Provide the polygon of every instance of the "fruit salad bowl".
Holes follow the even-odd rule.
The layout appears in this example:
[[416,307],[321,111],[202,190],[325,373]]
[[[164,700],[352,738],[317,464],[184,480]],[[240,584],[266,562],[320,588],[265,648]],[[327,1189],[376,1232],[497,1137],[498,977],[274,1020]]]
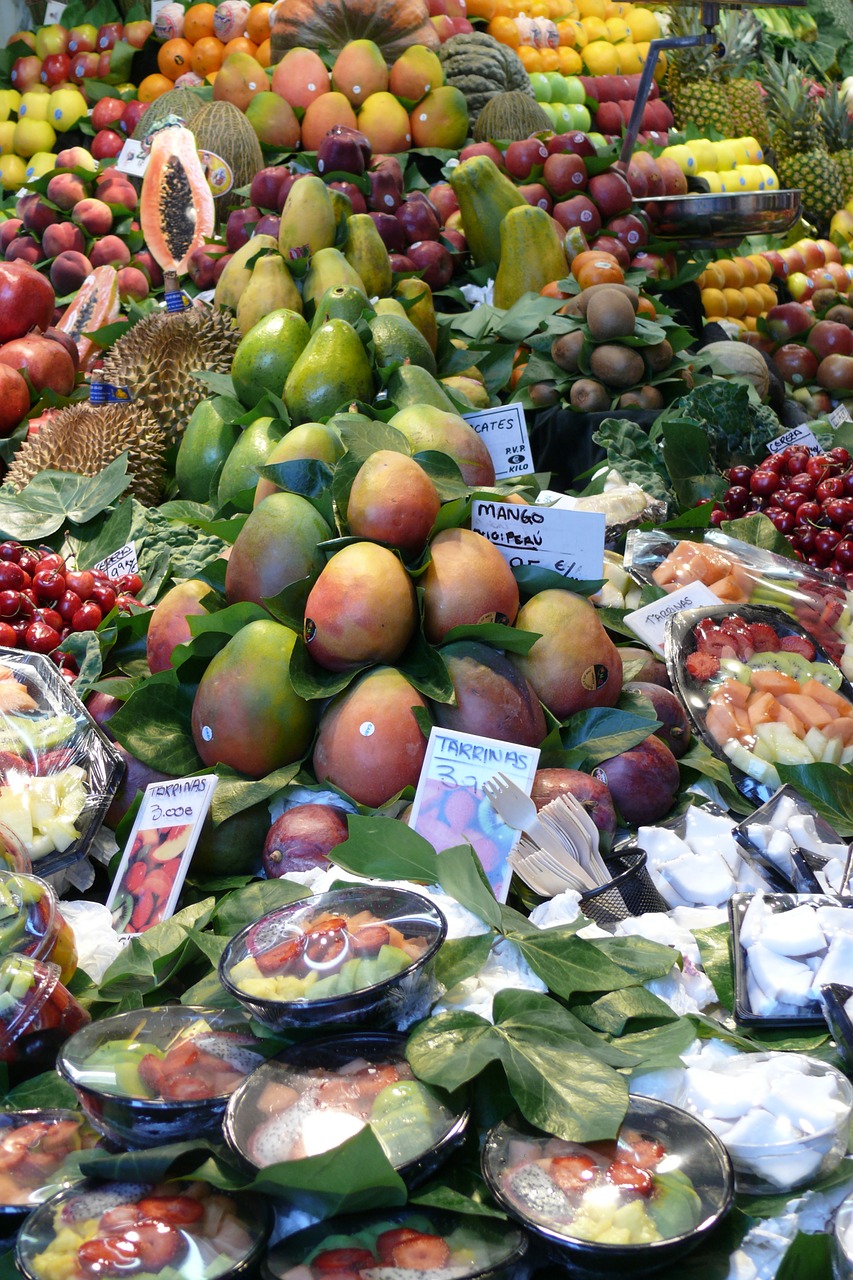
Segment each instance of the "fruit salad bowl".
[[417,1080],[404,1056],[405,1037],[396,1034],[363,1032],[294,1045],[260,1067],[236,1091],[229,1102],[224,1123],[225,1136],[229,1145],[252,1170],[318,1155],[335,1149],[369,1125],[393,1166],[409,1186],[416,1185],[437,1169],[463,1138],[470,1113],[463,1095],[444,1093]]
[[19,1269],[28,1280],[90,1280],[94,1277],[132,1276],[134,1280],[231,1280],[253,1271],[269,1236],[272,1216],[267,1199],[220,1192],[201,1182],[177,1182],[156,1184],[101,1182],[91,1180],[60,1193],[35,1210],[20,1232],[16,1256]]
[[458,1214],[413,1206],[402,1210],[336,1218],[308,1228],[286,1238],[268,1253],[262,1264],[262,1280],[333,1280],[345,1265],[350,1280],[370,1280],[374,1277],[407,1277],[428,1276],[430,1280],[527,1280],[529,1269],[529,1246],[526,1234],[506,1222],[485,1217]]
[[53,1066],[58,1049],[67,1039],[90,1021],[90,1015],[60,981],[60,969],[58,965],[15,953],[0,955],[0,1062],[11,1065],[14,1074],[25,1078],[37,1070],[47,1070]]
[[56,1069],[75,1088],[81,1107],[95,1129],[122,1147],[142,1148],[218,1132],[229,1096],[249,1073],[265,1061],[258,1040],[250,1033],[248,1016],[241,1011],[208,1010],[178,1005],[131,1011],[96,1021],[70,1038],[59,1053]]
[[79,1112],[58,1108],[0,1112],[0,1235],[17,1229],[26,1214],[61,1189],[79,1179],[68,1167],[69,1158],[76,1152],[93,1147],[100,1140]]
[[733,1200],[734,1182],[731,1163],[722,1142],[707,1127],[683,1110],[653,1099],[633,1097],[615,1142],[577,1143],[551,1137],[517,1119],[498,1123],[487,1136],[481,1158],[484,1177],[499,1205],[530,1231],[550,1258],[571,1268],[572,1274],[635,1275],[653,1272],[694,1249],[728,1212]]
[[447,932],[443,914],[421,894],[390,887],[361,885],[329,891],[272,911],[237,934],[223,952],[219,968],[220,982],[258,1021],[277,1031],[331,1024],[403,1030],[425,1014],[436,991],[434,975],[435,958]]

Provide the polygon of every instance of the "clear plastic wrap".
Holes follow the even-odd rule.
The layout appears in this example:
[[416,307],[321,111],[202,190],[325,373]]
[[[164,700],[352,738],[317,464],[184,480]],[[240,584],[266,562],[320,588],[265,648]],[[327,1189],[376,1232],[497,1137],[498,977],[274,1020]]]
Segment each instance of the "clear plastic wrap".
[[24,849],[34,868],[42,876],[53,874],[83,858],[98,831],[119,783],[124,766],[120,755],[60,675],[56,666],[45,656],[0,647],[0,823]]

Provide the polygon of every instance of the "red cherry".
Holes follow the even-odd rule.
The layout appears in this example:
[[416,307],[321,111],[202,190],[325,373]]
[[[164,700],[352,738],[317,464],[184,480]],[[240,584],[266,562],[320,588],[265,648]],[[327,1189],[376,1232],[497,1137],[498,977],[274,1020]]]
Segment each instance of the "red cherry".
[[61,631],[64,621],[60,614],[54,609],[49,607],[38,610],[38,616],[45,622],[56,630]]
[[835,497],[827,500],[824,504],[824,510],[834,526],[840,528],[853,518],[853,497]]
[[96,630],[102,620],[103,615],[101,609],[94,600],[90,600],[79,608],[71,618],[71,626],[74,631]]
[[825,528],[818,531],[815,536],[814,545],[814,550],[817,555],[828,558],[831,558],[834,553],[836,546],[841,539],[841,535],[838,530],[830,528]]
[[0,589],[12,589],[20,591],[27,584],[27,576],[16,562],[0,560]]
[[835,447],[828,450],[828,455],[833,461],[848,467],[851,461],[851,456],[847,449],[840,447]]
[[779,504],[783,510],[796,514],[801,506],[805,505],[802,500],[802,495],[794,491],[788,490],[783,495],[777,494],[776,496]]
[[824,455],[817,455],[809,458],[806,469],[809,475],[817,479],[821,479],[826,475],[831,464],[830,460]]
[[64,558],[57,553],[47,550],[40,553],[40,561],[39,565],[40,569],[55,569],[64,575],[66,567]]
[[12,541],[5,541],[0,544],[0,560],[18,562],[23,550],[22,544]]
[[96,603],[100,607],[101,611],[104,616],[112,610],[115,606],[117,593],[112,586],[96,582],[89,594],[89,600]]
[[799,524],[811,523],[820,517],[822,510],[821,506],[815,501],[809,500],[801,503],[796,512],[797,520]]
[[9,589],[0,590],[0,617],[11,618],[19,614],[21,610],[21,592]]
[[788,484],[788,490],[800,493],[804,497],[810,498],[814,496],[817,483],[816,479],[807,470],[791,477]]
[[709,518],[709,523],[711,527],[720,527],[722,524],[728,517],[726,512],[723,508],[715,507],[712,511]]
[[144,584],[142,578],[137,574],[128,574],[123,577],[117,585],[121,591],[132,596],[136,596],[141,591]]
[[59,599],[64,593],[66,589],[66,583],[64,575],[55,566],[39,567],[33,577],[33,589],[37,597],[42,600],[54,601]]
[[39,618],[35,618],[26,628],[25,637],[26,644],[31,651],[38,653],[47,654],[59,644],[60,640],[59,631]]
[[816,496],[819,501],[824,502],[828,499],[842,497],[844,493],[844,480],[839,476],[830,476],[818,483],[816,491]]
[[776,492],[781,484],[781,477],[776,471],[768,468],[760,468],[753,473],[750,482],[750,490],[753,495],[760,497],[768,497]]
[[12,647],[16,644],[17,636],[12,626],[5,622],[0,622],[0,646],[7,647]]
[[139,603],[133,595],[122,593],[116,597],[115,607],[121,612],[126,614],[132,612],[134,608],[140,608]]
[[789,475],[795,475],[806,471],[809,457],[807,450],[794,450],[791,454],[787,462],[787,468]]
[[40,566],[40,559],[36,553],[28,548],[23,548],[18,562],[23,570],[33,576]]
[[730,468],[726,474],[731,485],[748,487],[753,471],[753,469],[745,465],[737,465]]
[[845,570],[853,569],[853,538],[845,538],[838,542],[835,548],[835,559],[842,565]]
[[95,583],[94,575],[89,571],[80,571],[70,570],[66,572],[66,589],[77,594],[81,600],[89,599]]
[[83,601],[78,593],[73,590],[66,590],[57,603],[56,608],[58,613],[65,622],[70,622],[73,615],[82,605]]

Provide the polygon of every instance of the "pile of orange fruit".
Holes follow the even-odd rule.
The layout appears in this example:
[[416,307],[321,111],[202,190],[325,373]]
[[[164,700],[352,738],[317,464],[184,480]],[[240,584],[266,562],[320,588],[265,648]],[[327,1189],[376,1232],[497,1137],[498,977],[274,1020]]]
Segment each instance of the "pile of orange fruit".
[[[626,75],[640,73],[646,59],[650,42],[662,35],[659,20],[651,10],[622,0],[467,0],[467,17],[485,19],[487,32],[500,42],[514,48],[528,73],[558,71],[566,75]],[[553,24],[549,46],[525,41],[530,21]],[[666,55],[661,53],[654,78],[659,81],[666,72]]]
[[778,303],[777,293],[771,284],[772,266],[760,253],[747,256],[716,260],[708,264],[697,280],[700,290],[706,321],[727,319],[743,330],[755,330],[757,319]]
[[216,36],[214,29],[215,4],[202,2],[191,5],[186,11],[181,35],[166,41],[159,48],[157,57],[158,71],[146,77],[139,86],[138,95],[141,101],[152,101],[173,87],[179,78],[191,72],[203,81],[218,71],[226,57],[235,52],[247,52],[264,67],[271,66],[270,37],[270,13],[273,5],[264,1],[253,4],[248,14],[244,32],[225,43]]

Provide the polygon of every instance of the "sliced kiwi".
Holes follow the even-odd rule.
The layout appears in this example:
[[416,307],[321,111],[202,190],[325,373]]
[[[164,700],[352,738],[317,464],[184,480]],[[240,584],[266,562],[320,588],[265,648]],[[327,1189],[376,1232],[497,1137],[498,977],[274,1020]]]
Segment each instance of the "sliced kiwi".
[[117,933],[121,934],[130,922],[133,913],[134,905],[134,901],[131,895],[124,891],[113,906],[113,927]]
[[797,652],[776,652],[755,653],[749,663],[755,669],[775,670],[788,674],[800,681],[813,678],[830,688],[836,690],[840,687],[842,676],[838,669],[826,663],[810,661]]

